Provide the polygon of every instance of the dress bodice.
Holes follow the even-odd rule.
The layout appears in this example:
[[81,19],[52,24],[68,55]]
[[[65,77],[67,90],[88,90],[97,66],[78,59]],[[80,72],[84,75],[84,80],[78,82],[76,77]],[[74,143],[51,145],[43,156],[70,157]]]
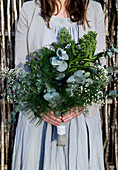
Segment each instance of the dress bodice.
[[69,19],[71,18],[61,18],[54,15],[52,15],[50,19],[49,26],[50,24],[50,28],[49,29],[46,23],[45,27],[43,40],[43,44],[41,45],[46,46],[52,43],[53,42],[58,42],[59,38],[60,30],[62,27],[66,27],[70,34],[71,34],[73,41],[74,39],[76,43],[77,42],[79,38],[79,25],[77,25],[77,22],[73,22]]

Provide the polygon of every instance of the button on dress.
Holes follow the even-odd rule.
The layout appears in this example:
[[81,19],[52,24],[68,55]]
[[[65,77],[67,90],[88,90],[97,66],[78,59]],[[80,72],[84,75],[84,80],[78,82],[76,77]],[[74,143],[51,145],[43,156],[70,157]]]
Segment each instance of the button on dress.
[[[67,144],[65,148],[56,146],[57,142],[57,127],[48,123],[44,121],[36,128],[35,123],[30,123],[26,115],[22,112],[19,113],[19,117],[17,126],[13,153],[12,170],[104,170],[103,151],[102,143],[102,139],[101,122],[99,109],[97,109],[96,113],[97,114],[89,118],[85,117],[83,113],[79,116],[66,123]],[[72,22],[69,18],[60,18],[52,14],[50,21],[50,28],[47,27],[47,24],[45,25],[43,42],[42,43],[43,46],[47,46],[53,42],[58,42],[59,38],[60,30],[62,27],[66,27],[75,42],[77,42],[79,38],[79,27],[76,22]]]

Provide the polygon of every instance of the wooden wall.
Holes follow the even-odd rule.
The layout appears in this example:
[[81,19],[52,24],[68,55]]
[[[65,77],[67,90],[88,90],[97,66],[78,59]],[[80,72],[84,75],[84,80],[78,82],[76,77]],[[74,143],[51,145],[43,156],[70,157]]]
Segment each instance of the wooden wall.
[[[13,68],[14,66],[14,46],[15,30],[19,13],[20,12],[23,1],[24,0],[0,0],[0,70],[4,68],[5,66],[9,66],[9,68]],[[101,115],[103,135],[103,147],[104,151],[105,169],[108,170],[118,170],[118,101],[117,99],[109,100],[106,98],[104,107],[102,107],[101,111]],[[1,170],[10,170],[11,168],[12,155],[14,140],[16,124],[8,131],[6,129],[6,123],[5,125],[6,120],[10,120],[10,113],[13,109],[13,106],[8,103],[2,98],[0,97],[0,132],[0,159],[1,161],[0,166]],[[106,33],[106,39],[107,49],[113,43],[118,45],[118,0],[99,0],[99,1],[102,5],[104,12],[105,17]],[[114,55],[113,59],[109,60],[109,61],[108,65],[112,65],[116,64],[117,67],[118,65],[118,55]],[[0,93],[1,93],[6,85],[2,83],[1,74],[0,75]],[[113,84],[111,84],[108,88],[108,90],[114,89],[118,88]]]

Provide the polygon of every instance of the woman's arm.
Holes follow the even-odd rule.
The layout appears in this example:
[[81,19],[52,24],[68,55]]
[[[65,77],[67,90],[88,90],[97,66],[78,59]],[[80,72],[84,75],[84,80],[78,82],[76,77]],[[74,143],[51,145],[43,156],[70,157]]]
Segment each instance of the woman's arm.
[[19,67],[21,63],[24,63],[26,59],[27,54],[28,56],[27,44],[27,40],[28,24],[28,19],[24,9],[25,7],[25,3],[24,3],[21,9],[18,22],[17,25],[15,35],[15,67],[17,66]]
[[[19,14],[19,19],[17,25],[15,35],[15,67],[20,67],[20,65],[24,63],[26,61],[28,54],[27,40],[28,26],[28,16],[26,12],[27,4],[28,3],[24,3],[21,9],[20,16]],[[50,111],[52,112],[47,113],[47,115],[43,116],[42,117],[43,120],[56,126],[60,124],[61,122],[61,117],[59,117],[57,118],[54,114],[54,112]]]
[[[103,52],[103,50],[106,50],[106,41],[105,26],[104,13],[102,7],[100,3],[98,3],[98,10],[96,11],[97,13],[97,25],[96,29],[97,27],[96,33],[97,31],[97,44],[95,54],[100,53],[98,52]],[[102,61],[101,62],[102,66],[106,65],[106,59],[104,58],[100,60]]]

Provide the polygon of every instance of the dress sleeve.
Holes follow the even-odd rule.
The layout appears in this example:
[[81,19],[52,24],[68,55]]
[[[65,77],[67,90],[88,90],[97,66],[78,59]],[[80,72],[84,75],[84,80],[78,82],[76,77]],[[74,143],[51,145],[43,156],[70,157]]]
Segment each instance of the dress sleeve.
[[[96,54],[100,52],[103,52],[103,50],[106,50],[106,41],[105,26],[104,14],[101,4],[99,4],[99,8],[97,14],[97,21],[98,19],[97,23],[97,27],[95,28],[97,28],[96,33],[97,31],[97,45],[95,53]],[[104,56],[104,58],[100,60],[102,65],[102,66],[106,65],[106,59]]]
[[28,25],[28,21],[27,16],[25,12],[25,3],[24,3],[21,9],[18,21],[16,28],[15,37],[15,67],[20,67],[20,65],[24,63],[28,54],[27,45],[27,39]]

